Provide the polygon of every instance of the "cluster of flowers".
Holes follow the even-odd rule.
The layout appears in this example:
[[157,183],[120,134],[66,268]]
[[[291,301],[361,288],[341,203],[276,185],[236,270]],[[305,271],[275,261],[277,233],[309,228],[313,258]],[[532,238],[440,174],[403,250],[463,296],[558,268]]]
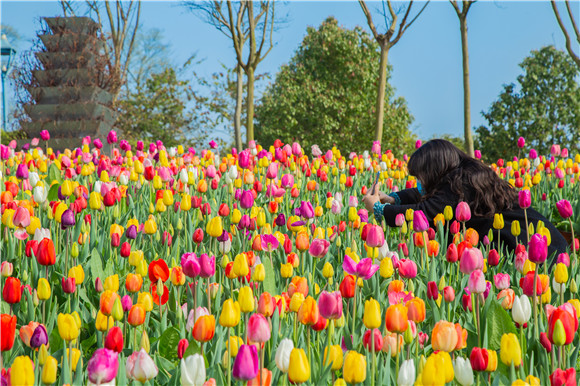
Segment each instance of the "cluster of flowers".
[[[161,142],[129,144],[112,131],[107,137],[108,155],[99,139],[84,138],[81,147],[57,153],[51,149],[49,132],[41,133],[44,148],[35,140],[18,152],[14,143],[0,146],[1,169],[4,189],[0,196],[2,222],[1,317],[2,385],[67,384],[127,384],[132,381],[167,385],[209,385],[242,382],[251,385],[292,384],[357,384],[442,385],[454,381],[459,384],[576,385],[579,362],[578,240],[573,233],[569,251],[556,256],[550,268],[548,250],[552,235],[544,225],[511,223],[511,234],[529,242],[512,252],[502,248],[498,231],[505,227],[501,214],[496,214],[492,231],[484,236],[464,226],[472,216],[466,203],[447,208],[430,223],[423,212],[410,210],[397,216],[395,229],[376,222],[359,203],[377,172],[388,193],[417,186],[415,179],[407,174],[405,155],[401,160],[375,142],[370,153],[343,155],[335,148],[324,153],[315,145],[309,157],[300,145],[275,142],[268,150],[258,145],[220,155],[213,140],[207,150],[167,148]],[[493,163],[492,169],[518,189],[521,208],[551,209],[571,225],[579,207],[580,157],[553,146],[552,155],[540,156],[532,149],[527,157]]]

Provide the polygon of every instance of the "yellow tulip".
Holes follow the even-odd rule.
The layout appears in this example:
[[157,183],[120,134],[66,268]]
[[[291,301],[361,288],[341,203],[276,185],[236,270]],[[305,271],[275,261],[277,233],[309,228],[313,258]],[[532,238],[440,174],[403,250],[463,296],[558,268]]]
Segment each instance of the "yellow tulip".
[[252,312],[254,309],[254,298],[252,290],[249,286],[244,286],[239,290],[238,300],[240,307],[241,312],[248,313]]
[[263,282],[265,278],[265,268],[263,264],[259,264],[255,266],[254,271],[252,275],[252,280],[255,282]]
[[145,310],[145,311],[150,312],[153,308],[153,299],[152,295],[148,292],[142,292],[138,294],[138,299],[137,303],[142,305]]
[[13,361],[12,365],[10,375],[11,384],[21,386],[33,386],[35,383],[35,378],[32,360],[27,356],[19,356]]
[[79,285],[83,283],[85,278],[85,273],[83,268],[82,265],[77,265],[77,266],[70,268],[68,273],[68,277],[70,278],[74,278],[76,283],[74,284]]
[[366,378],[366,361],[365,356],[355,351],[348,351],[344,358],[343,374],[344,380],[348,383],[355,384],[364,382]]
[[99,309],[95,322],[95,326],[97,330],[102,332],[107,331],[110,327],[114,326],[114,320],[112,316],[106,317],[108,316],[104,315]]
[[288,377],[291,383],[297,383],[295,384],[303,383],[309,380],[310,376],[310,365],[305,353],[304,349],[299,349],[295,348],[291,351],[290,355],[288,371]]
[[109,291],[116,292],[119,290],[119,278],[118,274],[117,274],[109,276],[105,279],[104,284],[104,289]]
[[332,371],[336,371],[341,369],[343,364],[343,354],[342,349],[340,345],[331,345],[330,348],[330,352],[328,352],[329,347],[326,347],[324,351],[324,366],[328,366],[328,364],[332,363],[331,367]]
[[233,270],[238,277],[243,277],[247,276],[249,272],[249,268],[247,260],[245,254],[241,253],[236,256],[234,261]]
[[[72,351],[72,370],[75,371],[76,371],[77,365],[80,358],[80,354],[81,354],[79,349],[73,348]],[[70,361],[71,355],[70,350],[67,347],[67,357]]]
[[219,324],[224,327],[233,327],[237,326],[240,320],[241,316],[240,304],[238,302],[234,302],[231,298],[224,301],[219,319]]
[[37,294],[39,299],[44,301],[49,299],[51,295],[51,288],[49,282],[44,278],[40,278],[38,282],[37,289]]
[[282,278],[289,278],[293,276],[293,267],[291,263],[284,263],[286,264],[281,264],[281,274]]
[[79,329],[76,322],[74,317],[70,314],[64,314],[60,313],[57,318],[57,324],[60,337],[68,342],[72,340],[77,339],[79,335]]
[[554,277],[556,282],[561,284],[567,282],[569,277],[568,272],[567,266],[563,263],[558,263],[554,272]]
[[512,333],[502,335],[500,345],[500,359],[505,365],[509,367],[512,362],[516,368],[521,365],[522,361],[520,344],[516,335]]
[[216,238],[222,235],[223,231],[222,219],[218,216],[211,218],[206,227],[206,233],[211,236]]
[[369,300],[365,301],[365,305],[363,317],[363,323],[367,329],[375,329],[380,327],[382,322],[380,306],[378,302],[372,298]]

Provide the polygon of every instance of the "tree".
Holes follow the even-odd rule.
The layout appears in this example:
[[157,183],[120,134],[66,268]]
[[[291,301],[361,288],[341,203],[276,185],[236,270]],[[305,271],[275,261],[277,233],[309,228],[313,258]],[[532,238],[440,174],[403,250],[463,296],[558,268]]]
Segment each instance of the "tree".
[[518,153],[517,140],[521,135],[526,141],[526,148],[533,148],[543,155],[549,154],[551,145],[555,143],[574,151],[580,150],[580,88],[576,80],[580,71],[566,53],[551,46],[546,46],[537,51],[532,51],[530,56],[524,59],[520,66],[525,72],[517,77],[517,85],[513,83],[505,85],[497,100],[493,102],[488,111],[482,113],[488,122],[488,126],[481,126],[476,129],[478,136],[478,145],[482,150],[483,156],[491,162],[501,158],[508,158]]
[[171,56],[171,45],[165,41],[162,30],[155,28],[145,30],[141,29],[136,38],[134,52],[127,67],[127,82],[125,82],[125,87],[127,91],[142,88],[147,80],[152,74],[161,72],[171,64],[169,60]]
[[[379,45],[381,54],[380,57],[377,96],[376,103],[376,115],[375,140],[380,142],[383,132],[385,91],[387,76],[388,55],[390,48],[394,46],[400,39],[405,31],[410,27],[428,5],[430,1],[427,1],[415,16],[407,23],[407,20],[411,12],[413,1],[411,0],[406,7],[406,10],[397,30],[397,22],[398,16],[393,8],[391,0],[382,0],[383,14],[387,31],[383,34],[378,33],[371,14],[364,0],[359,0],[359,3],[367,19],[368,25],[375,39]],[[385,3],[387,3],[390,15],[390,23],[385,10]]]
[[[179,79],[175,70],[171,66],[159,73],[153,74],[147,79],[143,88],[129,92],[127,97],[118,101],[119,109],[121,113],[116,124],[124,132],[124,137],[134,141],[140,140],[149,141],[161,140],[167,146],[171,146],[193,144],[198,145],[205,141],[207,132],[202,122],[204,114],[199,112],[197,108],[201,102],[191,88],[188,81]],[[195,106],[188,111],[188,102],[193,102]]]
[[[246,2],[239,2],[234,5],[235,12],[225,12],[223,5],[223,1],[211,1],[207,2],[187,1],[181,5],[202,16],[203,20],[217,29],[230,39],[234,45],[233,41],[236,40],[240,51],[243,51],[243,48],[248,38],[249,32],[243,16],[246,6]],[[236,72],[235,104],[234,121],[234,137],[235,145],[238,149],[242,148],[241,124],[242,120],[243,92],[244,92],[243,69],[236,58],[235,74]],[[231,2],[228,1],[228,7],[231,7]]]
[[[561,17],[557,6],[555,1],[551,0],[551,5],[559,26],[563,33],[565,38],[567,51],[578,67],[580,68],[580,59],[579,55],[575,53],[572,47],[572,40]],[[573,13],[571,9],[569,0],[565,0],[566,8],[576,39],[576,48],[580,43],[580,31],[576,22],[574,18]]]
[[[262,144],[269,144],[278,138],[285,142],[299,141],[302,146],[319,145],[321,149],[327,149],[335,145],[343,151],[362,151],[369,148],[374,138],[375,97],[377,82],[375,69],[380,58],[379,47],[371,36],[358,27],[352,30],[341,27],[334,18],[329,17],[318,28],[308,27],[306,36],[288,64],[282,66],[275,79],[265,90],[256,111],[257,123],[256,137]],[[389,129],[382,135],[383,148],[390,148],[399,154],[413,149],[414,137],[408,128],[413,119],[408,110],[404,98],[394,98],[394,88],[387,83],[384,122]]]
[[464,129],[465,147],[469,155],[474,156],[474,146],[471,128],[470,92],[469,71],[468,41],[467,28],[467,15],[471,5],[476,1],[463,0],[461,10],[456,0],[450,0],[450,2],[456,12],[459,19],[460,25],[462,56],[463,78],[464,100]]

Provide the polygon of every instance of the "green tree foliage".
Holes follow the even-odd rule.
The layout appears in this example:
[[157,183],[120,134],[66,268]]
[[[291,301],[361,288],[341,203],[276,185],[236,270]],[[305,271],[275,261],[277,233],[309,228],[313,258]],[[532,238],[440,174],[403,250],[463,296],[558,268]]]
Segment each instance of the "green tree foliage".
[[[267,87],[256,110],[257,125],[256,138],[261,144],[268,145],[278,138],[285,142],[299,141],[305,148],[317,144],[322,149],[328,149],[335,145],[343,151],[360,151],[369,149],[374,139],[377,70],[379,65],[379,46],[371,37],[359,27],[352,30],[339,26],[335,18],[329,17],[316,29],[310,26],[301,45],[296,51],[289,64],[282,66],[273,83]],[[408,128],[413,119],[402,97],[395,98],[394,88],[387,83],[385,99],[384,131],[382,141],[383,150],[389,148],[399,154],[412,151],[415,138]]]
[[168,67],[160,73],[153,74],[147,79],[143,88],[132,91],[123,99],[119,101],[119,107],[120,113],[117,125],[128,139],[135,141],[140,140],[147,141],[162,140],[165,146],[188,145],[199,145],[207,139],[207,132],[204,126],[205,118],[208,114],[204,108],[205,113],[197,113],[197,108],[204,102],[202,98],[198,97],[189,85],[189,81],[179,79],[173,67]]
[[482,113],[489,124],[477,128],[478,140],[477,148],[481,149],[486,160],[494,161],[500,158],[507,158],[518,153],[517,140],[520,136],[525,137],[527,149],[534,148],[541,154],[547,155],[553,142],[574,151],[580,150],[580,88],[576,79],[580,73],[579,69],[566,53],[551,46],[547,46],[533,52],[519,65],[525,72],[517,77],[517,85],[513,83],[505,85],[497,100],[493,102],[488,111]]

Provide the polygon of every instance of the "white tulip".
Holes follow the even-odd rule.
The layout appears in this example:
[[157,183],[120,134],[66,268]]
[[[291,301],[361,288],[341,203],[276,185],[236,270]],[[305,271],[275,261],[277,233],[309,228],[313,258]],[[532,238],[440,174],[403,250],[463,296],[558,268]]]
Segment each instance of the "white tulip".
[[364,158],[364,167],[365,169],[369,169],[371,166],[371,160],[370,158],[366,158],[365,160]]
[[235,180],[238,176],[238,171],[236,166],[235,165],[231,165],[229,169],[228,174],[229,175],[231,179]]
[[386,171],[388,167],[387,166],[386,162],[383,161],[379,163],[381,170]]
[[51,236],[50,229],[44,228],[37,228],[35,231],[33,239],[39,242],[43,239],[46,238],[51,239]]
[[38,173],[34,172],[29,172],[29,182],[31,186],[32,187],[34,188],[40,180]]
[[554,277],[552,281],[552,286],[554,290],[557,294],[561,294],[566,290],[566,286],[565,283],[558,283]]
[[143,383],[157,376],[158,372],[158,369],[151,357],[147,353],[142,347],[139,352],[135,352],[127,358],[126,367],[126,374],[129,379],[136,380]]
[[97,193],[101,193],[101,189],[103,182],[99,180],[95,182],[93,187],[93,191],[96,191]]
[[275,355],[275,359],[276,365],[281,372],[286,373],[288,372],[290,358],[290,354],[294,347],[293,341],[285,337],[280,343],[277,350]]
[[398,377],[397,381],[398,385],[403,386],[413,386],[416,378],[416,373],[415,369],[414,360],[411,359],[403,361],[403,362],[400,368]]
[[184,184],[187,184],[189,180],[189,178],[187,170],[184,168],[185,169],[181,169],[179,173],[179,177],[180,181]]
[[203,357],[199,354],[195,354],[181,360],[181,384],[185,386],[201,386],[205,383],[206,373],[205,363]]
[[128,178],[127,174],[124,173],[119,176],[119,181],[121,185],[127,186],[129,182],[129,176]]
[[220,252],[220,253],[225,254],[229,253],[231,250],[231,240],[228,238],[226,241],[218,243],[218,248]]
[[525,294],[520,296],[515,296],[512,308],[512,316],[515,322],[521,325],[528,322],[530,318],[531,314],[531,305],[529,299]]
[[40,204],[44,203],[47,199],[48,192],[44,184],[34,187],[33,192],[34,201]]
[[457,382],[463,386],[469,386],[473,384],[474,380],[473,371],[469,360],[461,357],[457,357],[453,364],[455,375]]
[[367,150],[363,151],[363,159],[369,159],[369,152],[370,151]]
[[171,147],[168,149],[168,153],[170,157],[175,157],[177,154],[177,148],[175,147]]

